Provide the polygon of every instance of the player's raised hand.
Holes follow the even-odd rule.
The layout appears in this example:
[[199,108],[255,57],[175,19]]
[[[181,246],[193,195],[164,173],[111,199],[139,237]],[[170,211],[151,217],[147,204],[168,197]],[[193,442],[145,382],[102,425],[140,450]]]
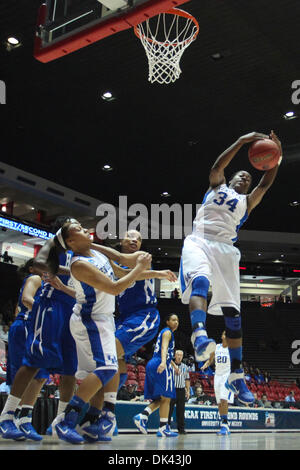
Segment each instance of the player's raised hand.
[[151,268],[152,257],[151,254],[147,253],[145,253],[140,255],[139,254],[137,261],[136,266],[142,269],[142,270],[146,270]]
[[261,133],[255,132],[251,132],[240,137],[239,140],[240,142],[244,144],[246,143],[250,143],[256,140],[264,139],[268,139],[269,137],[268,135]]
[[280,154],[282,157],[282,148],[281,143],[278,137],[274,132],[273,130],[272,130],[269,137],[270,137],[270,139],[274,141],[278,146],[280,150],[281,154]]

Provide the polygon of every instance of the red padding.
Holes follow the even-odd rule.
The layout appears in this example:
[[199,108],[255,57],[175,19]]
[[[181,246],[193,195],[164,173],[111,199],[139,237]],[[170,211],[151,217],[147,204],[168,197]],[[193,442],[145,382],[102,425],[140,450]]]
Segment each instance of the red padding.
[[[39,37],[35,38],[34,57],[41,62],[46,63],[85,47],[102,39],[116,33],[133,27],[149,18],[185,3],[190,0],[149,0],[148,4],[140,5],[130,12],[123,15],[105,20],[98,25],[86,29],[86,30],[76,34],[72,37],[68,38],[49,46],[43,48]],[[46,14],[46,5],[40,7],[38,18],[38,25],[43,24]]]

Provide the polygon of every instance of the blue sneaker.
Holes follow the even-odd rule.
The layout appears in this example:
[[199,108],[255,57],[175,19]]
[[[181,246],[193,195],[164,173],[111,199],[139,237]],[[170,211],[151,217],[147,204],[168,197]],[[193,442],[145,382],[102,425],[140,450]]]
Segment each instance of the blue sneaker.
[[205,361],[209,358],[211,353],[215,352],[216,346],[216,342],[212,339],[208,339],[206,331],[204,328],[197,328],[192,334],[191,339],[195,352],[195,358],[197,362],[201,362]]
[[58,438],[72,444],[83,444],[85,441],[83,437],[75,430],[79,414],[79,413],[73,410],[67,413],[64,420],[55,425],[55,428]]
[[230,435],[229,425],[228,427],[228,425],[223,423],[221,426],[220,430],[221,431],[217,432],[217,435],[221,436]]
[[177,437],[178,435],[179,434],[175,432],[170,429],[169,425],[167,425],[159,429],[157,433],[157,437]]
[[241,369],[230,374],[225,384],[225,387],[232,392],[237,395],[238,400],[242,403],[246,405],[253,403],[255,399],[252,393],[249,391],[245,382],[243,370]]
[[94,423],[89,422],[91,421],[87,421],[81,425],[76,426],[76,431],[83,437],[85,441],[89,443],[102,442],[109,442],[113,439],[110,436],[106,435],[100,434],[100,418]]
[[19,430],[23,432],[27,439],[35,441],[40,441],[43,439],[41,435],[40,436],[34,428],[31,422],[31,420],[30,418],[28,422],[28,418],[21,418],[19,421],[18,426],[19,424]]
[[[7,413],[8,414],[3,416],[3,420],[0,423],[0,436],[5,439],[22,440],[26,439],[26,437],[24,433],[20,430],[18,428],[14,422],[11,414]],[[7,416],[7,419],[4,418]]]
[[118,428],[117,423],[116,423],[113,433],[114,438],[116,436],[118,436]]
[[53,435],[52,426],[53,425],[49,425],[49,426],[46,431],[46,435],[51,436]]
[[148,421],[148,419],[145,419],[141,413],[139,414],[134,416],[133,419],[134,423],[141,433],[146,434],[148,433],[147,427]]
[[116,426],[116,419],[115,414],[110,411],[106,410],[102,410],[99,420],[99,434],[103,436],[104,435],[112,436]]

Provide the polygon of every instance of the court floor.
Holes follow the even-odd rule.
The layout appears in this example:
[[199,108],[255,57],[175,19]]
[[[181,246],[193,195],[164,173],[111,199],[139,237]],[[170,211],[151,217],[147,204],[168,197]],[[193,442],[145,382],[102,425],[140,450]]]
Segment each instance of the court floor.
[[[5,450],[13,451],[18,450],[26,451],[37,450],[55,451],[59,450],[92,451],[98,450],[107,451],[104,455],[110,455],[115,456],[117,451],[132,451],[132,456],[143,451],[157,451],[161,452],[168,451],[191,451],[195,455],[196,451],[206,450],[210,451],[221,450],[300,450],[300,432],[256,432],[248,433],[233,433],[229,436],[220,437],[212,433],[192,433],[185,435],[181,435],[175,438],[157,438],[155,434],[144,435],[138,434],[120,434],[112,439],[111,443],[106,443],[75,445],[65,443],[55,437],[44,436],[43,441],[36,443],[32,441],[17,442],[8,440],[0,439],[0,451]],[[153,455],[153,452],[147,453],[148,459]]]

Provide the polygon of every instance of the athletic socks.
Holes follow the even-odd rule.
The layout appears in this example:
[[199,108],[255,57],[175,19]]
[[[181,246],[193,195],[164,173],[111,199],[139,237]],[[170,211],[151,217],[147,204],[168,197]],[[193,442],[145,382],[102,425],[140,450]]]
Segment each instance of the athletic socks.
[[220,416],[221,418],[221,424],[228,424],[228,416],[226,415],[222,415]]
[[231,373],[243,370],[242,363],[242,346],[241,346],[237,348],[228,348],[229,352],[230,359],[231,365]]
[[146,407],[141,413],[141,417],[144,419],[149,419],[147,418],[151,415],[152,411],[149,407]]
[[103,410],[108,411],[109,411],[115,414],[115,406],[117,397],[117,393],[113,392],[107,392],[105,393],[104,394],[104,399]]
[[60,400],[59,399],[57,414],[57,416],[63,413],[65,410],[68,404],[68,402],[64,402]]
[[[6,413],[8,413],[14,416],[14,414],[21,400],[21,398],[16,397],[12,395],[9,395],[7,399],[4,407],[1,413],[1,416],[8,414]],[[1,419],[2,418],[0,416],[0,421]]]
[[193,331],[196,328],[201,328],[205,329],[206,321],[206,312],[202,310],[198,309],[200,310],[195,310],[190,313],[190,315],[192,327]]

